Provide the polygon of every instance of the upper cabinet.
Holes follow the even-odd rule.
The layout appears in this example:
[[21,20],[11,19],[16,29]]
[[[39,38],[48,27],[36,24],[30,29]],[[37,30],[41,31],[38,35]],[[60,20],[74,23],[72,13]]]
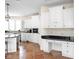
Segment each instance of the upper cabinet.
[[74,11],[73,4],[66,4],[64,5],[60,5],[51,7],[43,6],[41,8],[40,15],[36,15],[30,16],[25,20],[24,21],[23,25],[24,23],[23,27],[24,25],[24,28],[73,28],[74,26]]
[[50,21],[49,17],[50,19],[49,15],[49,11],[47,6],[43,6],[41,7],[40,20],[40,27],[43,28],[48,28],[48,22]]
[[39,20],[39,15],[34,15],[36,16],[32,16],[32,18],[30,22],[31,22],[31,28],[39,28],[40,21]]
[[23,23],[23,28],[31,28],[31,17],[26,17],[28,18],[24,19],[22,23]]
[[64,9],[63,8],[63,12],[64,22],[64,28],[73,28],[74,26],[74,8],[72,7]]
[[71,4],[66,4],[65,6],[63,5],[56,6],[50,7],[45,6],[41,7],[40,21],[40,24],[42,28],[73,28],[74,26],[73,27],[74,23],[73,25],[74,21],[74,11],[73,10],[74,8],[70,6],[74,6]]
[[50,18],[48,26],[49,24],[49,28],[62,28],[63,26],[63,11],[62,7],[64,6],[57,6],[49,8]]
[[24,21],[23,19],[23,28],[39,28],[40,21],[39,20],[39,15],[33,15],[35,16],[31,16],[27,17]]
[[63,18],[62,20],[63,16],[63,11],[62,7],[64,6],[56,6],[48,8],[49,7],[44,6],[42,7],[41,8],[41,14],[40,18],[41,22],[41,27],[46,28],[62,28],[63,26]]

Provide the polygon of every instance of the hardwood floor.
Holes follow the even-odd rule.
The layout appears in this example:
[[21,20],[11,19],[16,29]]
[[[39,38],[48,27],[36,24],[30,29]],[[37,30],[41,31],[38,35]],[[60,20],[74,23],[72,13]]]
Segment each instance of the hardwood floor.
[[45,52],[41,50],[40,51],[40,47],[37,43],[29,42],[21,42],[20,47],[19,45],[19,49],[16,53],[12,53],[6,54],[6,59],[72,59],[70,58],[64,57],[61,55],[54,55],[50,53]]
[[5,59],[19,59],[19,52],[18,51],[15,53],[9,53],[5,55]]

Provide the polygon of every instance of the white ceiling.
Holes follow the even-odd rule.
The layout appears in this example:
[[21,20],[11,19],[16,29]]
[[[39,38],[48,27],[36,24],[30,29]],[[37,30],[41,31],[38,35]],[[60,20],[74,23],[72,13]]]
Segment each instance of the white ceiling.
[[[48,5],[48,6],[55,5],[55,4],[67,3],[67,2],[73,2],[73,0],[6,0],[5,2],[7,3],[8,2],[11,5],[9,6],[9,13],[11,16],[27,16],[27,15],[30,15],[34,13],[36,13],[40,11],[40,7],[44,5]],[[6,6],[5,7],[6,7]],[[6,8],[5,9],[6,9]]]

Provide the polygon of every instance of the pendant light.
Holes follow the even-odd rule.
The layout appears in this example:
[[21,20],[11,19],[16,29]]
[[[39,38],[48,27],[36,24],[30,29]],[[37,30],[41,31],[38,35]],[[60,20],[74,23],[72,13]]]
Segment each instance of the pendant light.
[[5,20],[8,21],[9,21],[10,18],[9,13],[9,8],[10,4],[8,3],[6,3],[7,10],[6,8],[7,12],[7,15],[6,13]]

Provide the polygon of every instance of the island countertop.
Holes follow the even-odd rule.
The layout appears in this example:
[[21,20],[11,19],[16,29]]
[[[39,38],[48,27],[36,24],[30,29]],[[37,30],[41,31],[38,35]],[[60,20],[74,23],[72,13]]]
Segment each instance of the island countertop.
[[5,39],[11,38],[15,38],[15,37],[19,36],[19,34],[7,33],[5,33]]

